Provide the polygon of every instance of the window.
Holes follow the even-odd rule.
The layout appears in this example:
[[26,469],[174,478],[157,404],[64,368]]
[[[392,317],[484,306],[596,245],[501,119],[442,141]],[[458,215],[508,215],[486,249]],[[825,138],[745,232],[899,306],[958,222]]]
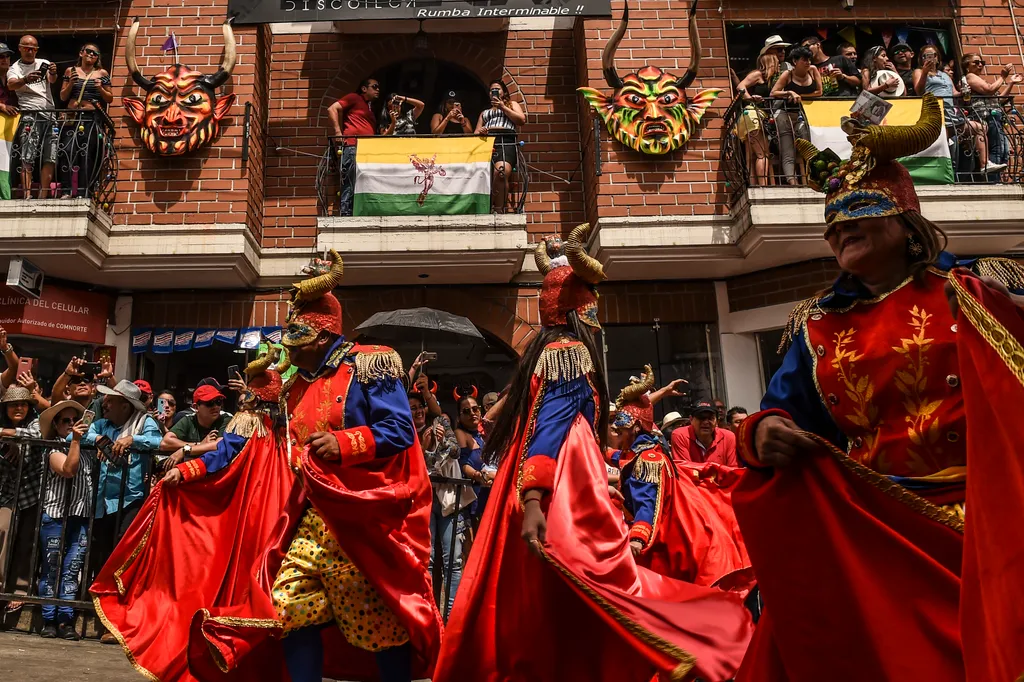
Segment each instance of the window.
[[650,364],[654,370],[656,386],[660,388],[677,377],[688,380],[687,396],[683,398],[669,398],[655,406],[655,419],[660,421],[666,412],[677,411],[686,415],[692,403],[703,399],[724,398],[722,365],[716,325],[696,324],[657,324],[651,325],[614,325],[604,327],[604,337],[607,348],[606,359],[610,398],[614,401],[620,390],[628,384],[631,376],[639,376],[645,364]]
[[784,328],[760,332],[756,334],[762,370],[763,385],[767,388],[772,378],[782,365],[784,354],[779,354],[778,349],[783,337]]

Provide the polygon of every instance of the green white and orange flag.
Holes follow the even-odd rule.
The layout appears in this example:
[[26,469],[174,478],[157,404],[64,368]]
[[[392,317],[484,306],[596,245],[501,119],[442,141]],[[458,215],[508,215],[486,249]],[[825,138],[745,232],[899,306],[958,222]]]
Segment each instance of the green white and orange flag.
[[493,137],[437,137],[425,138],[382,137],[359,139],[357,145],[353,216],[435,215],[486,214],[490,211],[491,161],[494,141]]
[[[844,160],[850,157],[852,149],[846,135],[840,127],[842,116],[849,116],[851,101],[820,99],[804,102],[803,106],[810,131],[811,141],[818,149],[830,148]],[[927,149],[915,155],[898,159],[910,172],[916,185],[953,184],[954,176],[946,129],[943,124],[939,138]],[[922,99],[917,98],[886,100],[893,105],[881,125],[911,125],[917,122],[920,116]]]
[[20,115],[9,116],[4,114],[0,114],[0,200],[6,200],[11,199],[11,192],[10,173],[12,158],[12,148]]

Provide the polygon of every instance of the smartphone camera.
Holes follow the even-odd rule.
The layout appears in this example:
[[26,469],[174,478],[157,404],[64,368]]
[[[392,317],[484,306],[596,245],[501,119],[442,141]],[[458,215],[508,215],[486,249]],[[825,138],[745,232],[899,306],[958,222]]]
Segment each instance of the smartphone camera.
[[81,370],[85,378],[92,380],[103,370],[100,362],[88,362],[81,365]]
[[490,94],[492,98],[500,98],[501,92],[498,88],[493,88],[490,90]]

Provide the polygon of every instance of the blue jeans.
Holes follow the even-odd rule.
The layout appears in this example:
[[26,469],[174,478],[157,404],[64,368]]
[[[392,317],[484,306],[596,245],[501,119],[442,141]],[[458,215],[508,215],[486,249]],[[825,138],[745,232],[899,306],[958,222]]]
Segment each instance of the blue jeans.
[[356,145],[349,145],[343,147],[341,167],[340,215],[344,216],[351,216],[353,213],[353,204],[355,175],[356,165],[355,161],[356,153]]
[[[55,594],[60,599],[73,600],[77,599],[84,558],[87,546],[88,518],[72,516],[68,518],[63,563],[59,555],[61,539],[62,521],[53,519],[44,512],[42,516],[40,529],[41,571],[39,582],[39,595],[45,598],[54,598]],[[55,619],[62,623],[71,623],[74,619],[74,610],[70,607],[63,606],[43,605],[42,616],[45,622],[52,623]],[[58,590],[58,570],[61,566]]]
[[1009,144],[1002,127],[1002,111],[990,116],[987,122],[987,137],[989,145],[989,159],[991,163],[1007,163],[1009,159]]
[[[462,574],[462,537],[458,529],[461,512],[456,512],[444,517],[440,505],[435,495],[433,503],[430,520],[431,544],[430,571],[432,575],[433,563],[435,559],[435,548],[440,540],[443,560],[442,571],[442,581],[447,581],[446,571],[451,565],[451,579],[446,608],[444,614],[446,620],[452,609]],[[452,543],[453,533],[455,537],[454,556],[452,556]]]

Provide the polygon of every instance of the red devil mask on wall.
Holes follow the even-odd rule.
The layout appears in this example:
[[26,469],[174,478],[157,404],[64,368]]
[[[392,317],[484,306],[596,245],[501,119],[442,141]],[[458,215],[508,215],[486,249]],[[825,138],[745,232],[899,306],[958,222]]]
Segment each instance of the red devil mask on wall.
[[639,152],[656,155],[665,154],[683,147],[695,132],[706,110],[722,91],[718,89],[703,90],[691,100],[687,98],[686,89],[697,75],[701,57],[701,48],[694,14],[698,0],[693,1],[689,15],[689,33],[692,52],[691,64],[681,78],[653,66],[646,66],[635,72],[620,78],[614,64],[615,52],[628,27],[628,0],[620,24],[610,39],[602,56],[602,66],[606,81],[614,91],[608,96],[593,88],[578,89],[602,119],[611,135],[621,143]]
[[125,97],[122,101],[133,120],[142,127],[141,134],[143,143],[151,152],[163,156],[174,156],[189,153],[209,143],[219,133],[220,121],[230,109],[235,99],[233,94],[217,97],[216,90],[228,80],[236,62],[236,48],[234,34],[228,21],[223,24],[224,54],[221,66],[213,76],[206,76],[177,63],[150,80],[142,74],[136,59],[136,38],[140,25],[136,18],[129,31],[126,52],[126,62],[133,79],[146,93],[145,98]]

